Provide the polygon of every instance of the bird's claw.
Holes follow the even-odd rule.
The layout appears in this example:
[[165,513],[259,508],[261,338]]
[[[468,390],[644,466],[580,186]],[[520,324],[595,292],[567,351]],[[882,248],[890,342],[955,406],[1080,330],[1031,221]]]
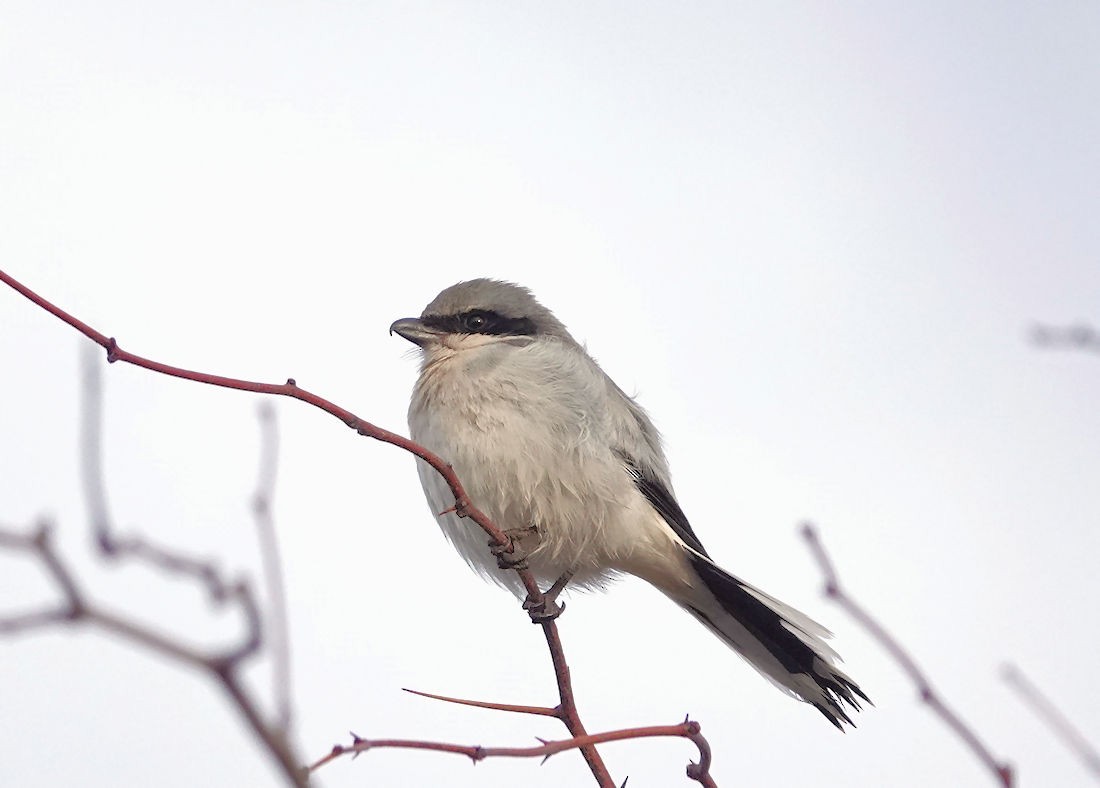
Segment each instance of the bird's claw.
[[528,559],[534,548],[529,548],[524,545],[524,541],[534,535],[537,542],[538,528],[529,527],[503,531],[510,541],[502,546],[494,541],[489,542],[490,553],[496,557],[499,568],[506,570],[521,570],[528,569]]
[[533,598],[529,595],[524,601],[522,606],[527,612],[533,623],[540,624],[553,620],[561,615],[565,608],[565,603],[558,604],[555,600],[544,595],[540,595],[539,598]]

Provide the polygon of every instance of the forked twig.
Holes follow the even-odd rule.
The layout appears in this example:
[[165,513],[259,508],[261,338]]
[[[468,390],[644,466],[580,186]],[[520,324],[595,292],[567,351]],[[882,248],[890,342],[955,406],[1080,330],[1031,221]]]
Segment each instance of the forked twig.
[[101,424],[102,396],[97,364],[85,366],[82,389],[83,415],[81,450],[81,469],[95,545],[102,558],[113,559],[128,558],[145,562],[163,571],[182,575],[197,581],[214,605],[236,607],[241,613],[245,628],[237,644],[210,652],[201,651],[141,623],[110,611],[91,600],[63,561],[54,544],[52,526],[42,522],[25,534],[11,529],[0,530],[0,547],[34,556],[60,591],[62,598],[55,606],[0,618],[0,634],[21,634],[53,624],[89,624],[207,673],[222,686],[255,735],[282,770],[290,785],[303,786],[307,783],[284,727],[268,725],[256,700],[244,688],[239,673],[243,663],[263,647],[262,614],[247,581],[226,579],[213,564],[153,544],[141,536],[117,536],[108,509],[102,462]]

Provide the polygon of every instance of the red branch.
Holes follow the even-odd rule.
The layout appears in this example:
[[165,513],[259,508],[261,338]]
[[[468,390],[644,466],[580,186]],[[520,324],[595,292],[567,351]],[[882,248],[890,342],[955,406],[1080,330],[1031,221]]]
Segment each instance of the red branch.
[[824,594],[848,612],[883,647],[914,683],[921,699],[967,746],[990,771],[1004,788],[1013,788],[1014,778],[1012,768],[996,759],[975,733],[954,711],[949,708],[907,651],[885,629],[879,622],[849,595],[841,589],[837,573],[812,524],[803,523],[802,533],[824,576]]
[[[108,363],[120,361],[162,374],[216,386],[263,394],[291,397],[312,405],[337,418],[360,435],[394,445],[422,459],[441,475],[455,496],[455,513],[476,522],[504,552],[512,552],[512,541],[482,512],[473,505],[452,467],[441,458],[424,447],[400,435],[376,426],[314,393],[299,387],[291,377],[283,385],[255,382],[184,369],[139,356],[122,349],[114,338],[103,334],[31,290],[0,269],[0,280],[40,307],[77,330],[107,350]],[[561,703],[552,711],[569,729],[573,743],[559,749],[580,748],[600,788],[615,788],[615,784],[595,747],[597,741],[588,736],[575,705],[568,667],[555,621],[540,620],[552,659]],[[544,598],[532,573],[524,567],[516,567],[516,571],[528,593],[528,600],[536,611]],[[714,784],[709,775],[709,748],[699,747],[706,754],[698,766],[689,766],[689,776],[707,785]]]
[[654,737],[678,737],[690,739],[698,748],[700,756],[699,764],[690,763],[686,771],[688,777],[709,788],[717,786],[709,774],[711,755],[709,745],[701,733],[699,724],[686,719],[683,724],[625,729],[575,737],[566,740],[550,741],[539,739],[542,745],[529,747],[485,747],[413,740],[387,739],[364,739],[352,733],[353,741],[351,745],[335,745],[331,752],[310,766],[311,772],[342,756],[349,755],[355,757],[371,749],[382,748],[399,748],[434,751],[465,755],[475,763],[490,757],[541,757],[543,761],[560,752],[609,742]]

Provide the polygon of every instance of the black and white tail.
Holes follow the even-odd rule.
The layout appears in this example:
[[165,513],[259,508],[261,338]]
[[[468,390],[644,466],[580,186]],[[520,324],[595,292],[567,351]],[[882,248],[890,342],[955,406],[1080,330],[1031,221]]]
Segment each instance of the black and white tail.
[[854,726],[843,705],[859,711],[858,698],[871,703],[858,685],[836,666],[839,657],[824,641],[831,633],[809,617],[727,573],[705,557],[696,553],[689,553],[689,561],[704,585],[690,598],[677,601],[761,673],[783,690],[814,706],[839,729],[843,730],[842,722]]

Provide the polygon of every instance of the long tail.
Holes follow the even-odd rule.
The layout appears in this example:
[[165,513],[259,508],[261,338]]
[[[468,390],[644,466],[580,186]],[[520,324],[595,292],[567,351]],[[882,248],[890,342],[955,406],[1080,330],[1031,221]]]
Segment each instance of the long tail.
[[855,726],[843,707],[845,703],[857,712],[861,708],[856,698],[871,703],[858,685],[836,666],[839,657],[824,641],[832,633],[807,616],[727,573],[705,557],[692,552],[688,559],[703,584],[688,598],[678,598],[678,602],[761,673],[783,690],[814,706],[839,729],[843,730],[842,722]]

